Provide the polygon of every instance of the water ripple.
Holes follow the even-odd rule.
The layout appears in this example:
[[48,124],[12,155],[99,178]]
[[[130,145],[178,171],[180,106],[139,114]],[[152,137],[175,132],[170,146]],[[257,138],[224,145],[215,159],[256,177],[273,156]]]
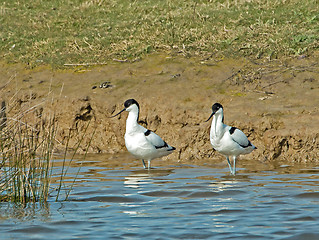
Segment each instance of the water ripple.
[[[219,169],[188,165],[162,167],[149,171],[138,168],[120,169],[112,169],[109,164],[103,168],[103,162],[94,159],[91,166],[88,160],[81,169],[69,201],[63,202],[55,202],[53,197],[45,208],[39,206],[15,207],[9,203],[0,203],[0,235],[2,239],[149,239],[319,239],[318,222],[319,218],[318,191],[319,181],[317,168],[308,166],[299,172],[295,171],[289,173],[287,168],[271,169],[260,172],[254,170],[244,169],[242,164],[237,177],[229,176],[227,168]],[[67,176],[71,179],[77,168]]]

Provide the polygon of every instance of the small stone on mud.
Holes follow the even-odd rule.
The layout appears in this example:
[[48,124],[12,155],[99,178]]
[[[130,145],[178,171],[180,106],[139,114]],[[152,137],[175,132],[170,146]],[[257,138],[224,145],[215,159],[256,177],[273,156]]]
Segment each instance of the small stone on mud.
[[112,82],[106,81],[102,83],[101,83],[99,87],[102,88],[108,88],[112,86],[112,85],[109,84]]
[[181,74],[179,73],[171,76],[173,77],[171,78],[177,78],[181,76]]
[[263,100],[261,101],[272,98],[269,96],[263,96],[265,97],[260,97],[259,100]]

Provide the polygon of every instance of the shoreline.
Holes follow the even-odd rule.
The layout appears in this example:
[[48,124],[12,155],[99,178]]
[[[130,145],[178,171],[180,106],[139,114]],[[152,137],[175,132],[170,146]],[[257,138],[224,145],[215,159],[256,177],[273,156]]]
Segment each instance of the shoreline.
[[[179,56],[174,57],[163,54],[154,54],[134,63],[111,62],[107,65],[91,67],[79,66],[66,70],[53,70],[48,67],[39,67],[31,70],[22,65],[7,65],[2,62],[0,83],[3,100],[7,102],[8,117],[23,108],[35,107],[29,118],[30,123],[54,114],[59,127],[56,139],[58,143],[57,147],[64,145],[68,129],[73,128],[74,132],[82,133],[90,119],[90,124],[83,142],[84,146],[89,143],[89,136],[96,131],[88,153],[116,153],[125,152],[124,139],[126,114],[114,119],[107,118],[113,113],[123,108],[124,101],[134,97],[141,105],[140,120],[144,126],[157,133],[177,150],[165,159],[191,160],[210,159],[223,159],[223,157],[212,149],[209,140],[210,123],[204,123],[211,111],[211,105],[215,102],[220,102],[224,105],[225,123],[241,129],[258,149],[252,153],[241,157],[245,159],[258,159],[262,161],[272,161],[281,159],[290,162],[319,161],[319,131],[317,126],[319,117],[319,68],[317,56],[304,58],[255,63],[247,59],[210,59],[203,61],[198,58],[183,58]],[[70,139],[70,146],[75,145],[79,139],[75,137]],[[107,83],[101,88],[101,83]]]

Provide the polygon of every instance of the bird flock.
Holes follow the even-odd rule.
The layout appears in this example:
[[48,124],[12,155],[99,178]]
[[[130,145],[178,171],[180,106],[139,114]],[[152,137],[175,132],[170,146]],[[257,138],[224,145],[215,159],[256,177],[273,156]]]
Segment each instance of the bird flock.
[[[129,99],[124,102],[124,108],[118,113],[110,117],[115,117],[126,111],[129,113],[126,121],[125,144],[127,149],[133,156],[142,161],[144,168],[151,169],[151,160],[171,154],[176,148],[169,145],[159,136],[150,130],[145,128],[138,123],[140,107],[137,101],[133,99]],[[214,103],[212,106],[212,112],[210,116],[206,121],[206,122],[213,118],[212,120],[210,132],[210,143],[214,149],[226,157],[230,172],[233,176],[236,174],[236,158],[240,155],[249,154],[256,148],[248,139],[246,135],[239,129],[224,124],[224,119],[223,106],[219,103]],[[234,160],[232,165],[230,159]],[[145,160],[148,163],[146,168]]]

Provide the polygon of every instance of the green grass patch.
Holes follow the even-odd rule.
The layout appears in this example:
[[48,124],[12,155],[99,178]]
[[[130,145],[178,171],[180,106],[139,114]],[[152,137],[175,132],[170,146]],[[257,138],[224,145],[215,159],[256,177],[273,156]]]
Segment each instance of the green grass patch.
[[317,0],[311,0],[302,2],[295,0],[290,1],[264,0],[249,1],[195,0],[142,0],[138,1],[126,0],[77,0],[73,1],[65,0],[56,0],[50,1],[38,0],[30,1],[22,0],[20,1],[1,1],[0,6],[0,53],[2,58],[10,62],[23,62],[31,65],[48,64],[59,67],[66,63],[100,63],[115,59],[134,59],[155,52],[163,52],[178,53],[187,56],[206,56],[217,54],[234,57],[241,56],[250,56],[256,58],[269,58],[304,54],[318,49],[319,31],[319,5]]

